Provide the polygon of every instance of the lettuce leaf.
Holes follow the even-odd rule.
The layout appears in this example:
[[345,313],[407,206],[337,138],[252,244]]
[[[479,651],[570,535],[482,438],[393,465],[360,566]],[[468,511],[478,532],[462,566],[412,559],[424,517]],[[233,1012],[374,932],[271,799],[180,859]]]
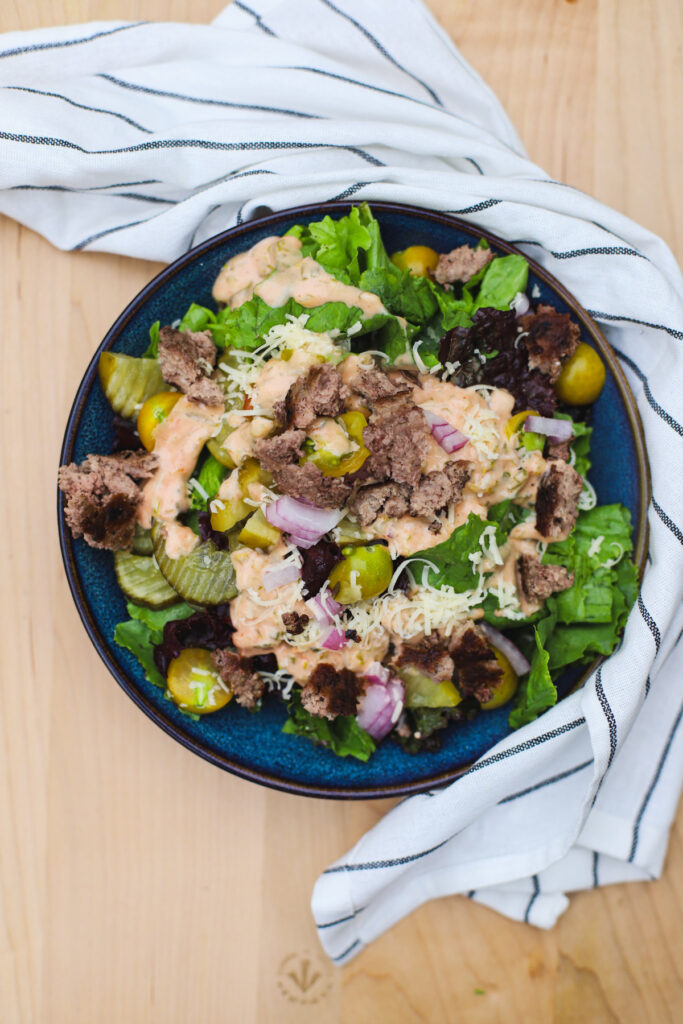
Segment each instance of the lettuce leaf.
[[156,321],[150,326],[149,331],[150,342],[146,350],[142,355],[142,358],[156,358],[158,355],[159,333],[160,329],[160,321]]
[[223,465],[210,454],[208,454],[202,464],[199,473],[196,477],[198,483],[208,495],[206,500],[195,488],[191,488],[190,499],[190,509],[205,510],[208,506],[208,502],[215,498],[222,483],[229,471],[227,467]]
[[609,622],[613,620],[613,605],[616,589],[617,574],[614,566],[605,563],[629,556],[633,549],[630,512],[621,504],[597,507],[580,513],[573,531],[566,540],[548,545],[543,559],[544,563],[562,565],[575,574],[572,588],[555,595],[553,600],[557,609],[558,621],[567,624],[579,622]]
[[206,307],[192,303],[184,315],[178,327],[179,331],[191,331],[196,332],[204,330],[212,325],[216,323],[217,318],[215,313]]
[[473,564],[469,559],[469,555],[481,551],[480,538],[485,528],[491,524],[471,512],[466,522],[455,530],[447,540],[436,546],[416,553],[413,557],[425,559],[437,567],[436,570],[429,568],[426,577],[429,585],[435,587],[452,586],[457,593],[475,588],[478,580]]
[[281,732],[304,737],[317,744],[328,747],[337,755],[342,757],[351,756],[366,762],[377,747],[371,736],[360,727],[354,717],[340,716],[333,720],[313,716],[301,706],[300,692],[296,687],[287,705],[288,718]]
[[486,267],[480,281],[479,291],[474,303],[473,312],[482,308],[494,308],[502,310],[508,310],[513,299],[518,292],[524,292],[527,286],[529,265],[522,255],[512,254],[507,256],[494,258]]
[[549,670],[549,654],[544,645],[554,625],[554,616],[551,614],[534,627],[535,649],[531,662],[531,668],[528,676],[521,684],[516,697],[514,706],[509,716],[508,722],[511,728],[516,729],[534,720],[544,711],[555,704],[557,700],[557,690],[551,678]]

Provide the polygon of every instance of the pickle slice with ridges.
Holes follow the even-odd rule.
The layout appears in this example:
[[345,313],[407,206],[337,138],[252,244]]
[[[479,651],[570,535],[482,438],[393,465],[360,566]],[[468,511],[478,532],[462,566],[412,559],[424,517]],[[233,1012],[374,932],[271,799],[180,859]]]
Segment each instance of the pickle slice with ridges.
[[106,351],[101,354],[98,365],[99,378],[103,391],[114,411],[126,419],[133,419],[146,399],[168,388],[163,379],[159,363],[156,359],[132,357],[124,354]]
[[152,539],[155,557],[159,568],[163,576],[181,598],[191,603],[204,606],[220,604],[229,601],[237,595],[235,572],[230,555],[227,551],[221,551],[211,541],[199,542],[189,554],[171,560],[166,553],[163,527],[155,521],[152,527]]
[[132,547],[133,553],[137,555],[144,555],[151,556],[153,553],[153,548],[150,530],[145,530],[138,524],[136,524]]
[[115,571],[119,585],[126,596],[136,603],[157,609],[168,607],[179,600],[178,594],[169,584],[159,570],[152,556],[139,555],[124,551],[116,551],[114,558]]

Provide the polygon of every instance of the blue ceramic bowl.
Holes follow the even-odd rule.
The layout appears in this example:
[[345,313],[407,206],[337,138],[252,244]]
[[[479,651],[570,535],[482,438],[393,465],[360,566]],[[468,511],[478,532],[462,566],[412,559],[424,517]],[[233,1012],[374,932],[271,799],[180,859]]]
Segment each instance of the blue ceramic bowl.
[[[124,598],[116,582],[111,554],[88,547],[82,540],[73,540],[64,523],[62,495],[58,499],[60,542],[72,594],[88,634],[115,679],[144,712],[176,740],[218,766],[250,780],[299,794],[341,798],[385,797],[417,792],[449,782],[508,733],[508,707],[480,715],[471,723],[450,725],[440,751],[412,756],[392,742],[384,742],[366,765],[351,758],[342,759],[302,738],[281,734],[286,709],[274,698],[255,716],[232,703],[224,710],[195,721],[182,714],[161,690],[148,683],[135,657],[112,642],[115,625],[127,617]],[[201,244],[161,272],[126,308],[100,344],[82,380],[69,417],[60,462],[80,462],[90,453],[108,453],[113,445],[112,414],[96,380],[99,354],[107,348],[137,356],[147,347],[149,326],[157,320],[167,324],[182,316],[192,301],[211,306],[211,286],[224,262],[269,235],[281,234],[294,224],[348,213],[349,203],[329,203],[291,209],[235,227]],[[649,501],[649,478],[641,424],[630,389],[613,353],[589,316],[552,276],[531,260],[529,288],[537,285],[541,300],[569,313],[581,326],[583,338],[600,352],[607,369],[606,387],[593,410],[594,437],[592,479],[600,503],[623,502],[631,511],[635,526],[635,559],[642,566],[646,552],[646,511]],[[394,204],[372,203],[389,252],[422,243],[442,252],[485,237],[496,252],[510,253],[518,250],[489,233],[446,215]],[[567,670],[559,685],[562,696],[581,683],[587,672]],[[617,446],[606,439],[620,438]]]

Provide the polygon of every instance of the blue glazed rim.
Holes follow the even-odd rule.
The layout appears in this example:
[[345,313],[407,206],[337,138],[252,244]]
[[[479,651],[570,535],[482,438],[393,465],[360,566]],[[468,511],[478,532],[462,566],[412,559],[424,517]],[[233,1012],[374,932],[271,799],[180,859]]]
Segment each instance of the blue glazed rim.
[[[402,796],[433,789],[451,782],[468,770],[469,764],[461,764],[412,781],[402,780],[394,783],[346,786],[311,784],[275,775],[266,770],[236,762],[190,735],[163,714],[136,686],[112,657],[110,641],[103,635],[91,611],[75,559],[73,539],[65,524],[63,495],[58,491],[57,509],[60,546],[70,589],[82,622],[98,654],[118,683],[139,708],[169,735],[188,749],[211,763],[244,779],[294,794],[335,799],[366,799]],[[569,308],[609,368],[630,427],[637,468],[637,513],[635,517],[634,558],[641,578],[647,555],[648,530],[647,511],[650,500],[650,475],[641,420],[629,385],[613,351],[595,323],[572,295],[540,265],[513,245],[484,229],[446,214],[409,205],[376,201],[371,203],[374,213],[401,215],[435,223],[477,239],[484,237],[494,249],[507,254],[517,253],[525,257],[533,274]],[[97,376],[99,354],[115,345],[135,315],[154,294],[191,264],[228,242],[233,242],[260,229],[275,228],[284,221],[304,221],[330,214],[340,216],[348,213],[353,203],[332,201],[295,207],[252,220],[216,235],[190,250],[163,270],[141,290],[116,320],[93,355],[76,394],[68,419],[60,456],[60,464],[71,462],[81,419]],[[567,688],[572,692],[581,687],[604,658],[600,656]]]

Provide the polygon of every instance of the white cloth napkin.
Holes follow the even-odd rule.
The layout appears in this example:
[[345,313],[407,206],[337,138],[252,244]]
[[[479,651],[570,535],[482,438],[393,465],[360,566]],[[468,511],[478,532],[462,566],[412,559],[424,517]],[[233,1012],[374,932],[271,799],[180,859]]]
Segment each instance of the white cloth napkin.
[[568,891],[615,882],[653,878],[660,874],[683,775],[681,672],[683,608],[683,281],[671,253],[656,236],[582,193],[553,181],[530,161],[498,101],[418,0],[237,0],[209,26],[110,22],[4,35],[0,40],[0,209],[66,249],[104,250],[158,260],[172,260],[188,247],[262,210],[345,197],[402,201],[455,213],[519,244],[561,280],[600,323],[623,362],[643,419],[651,463],[650,558],[642,588],[620,648],[578,692],[491,750],[462,778],[444,790],[404,800],[320,878],[312,899],[322,944],[335,962],[344,963],[393,923],[429,898],[459,892],[514,918],[549,928],[566,907]]

